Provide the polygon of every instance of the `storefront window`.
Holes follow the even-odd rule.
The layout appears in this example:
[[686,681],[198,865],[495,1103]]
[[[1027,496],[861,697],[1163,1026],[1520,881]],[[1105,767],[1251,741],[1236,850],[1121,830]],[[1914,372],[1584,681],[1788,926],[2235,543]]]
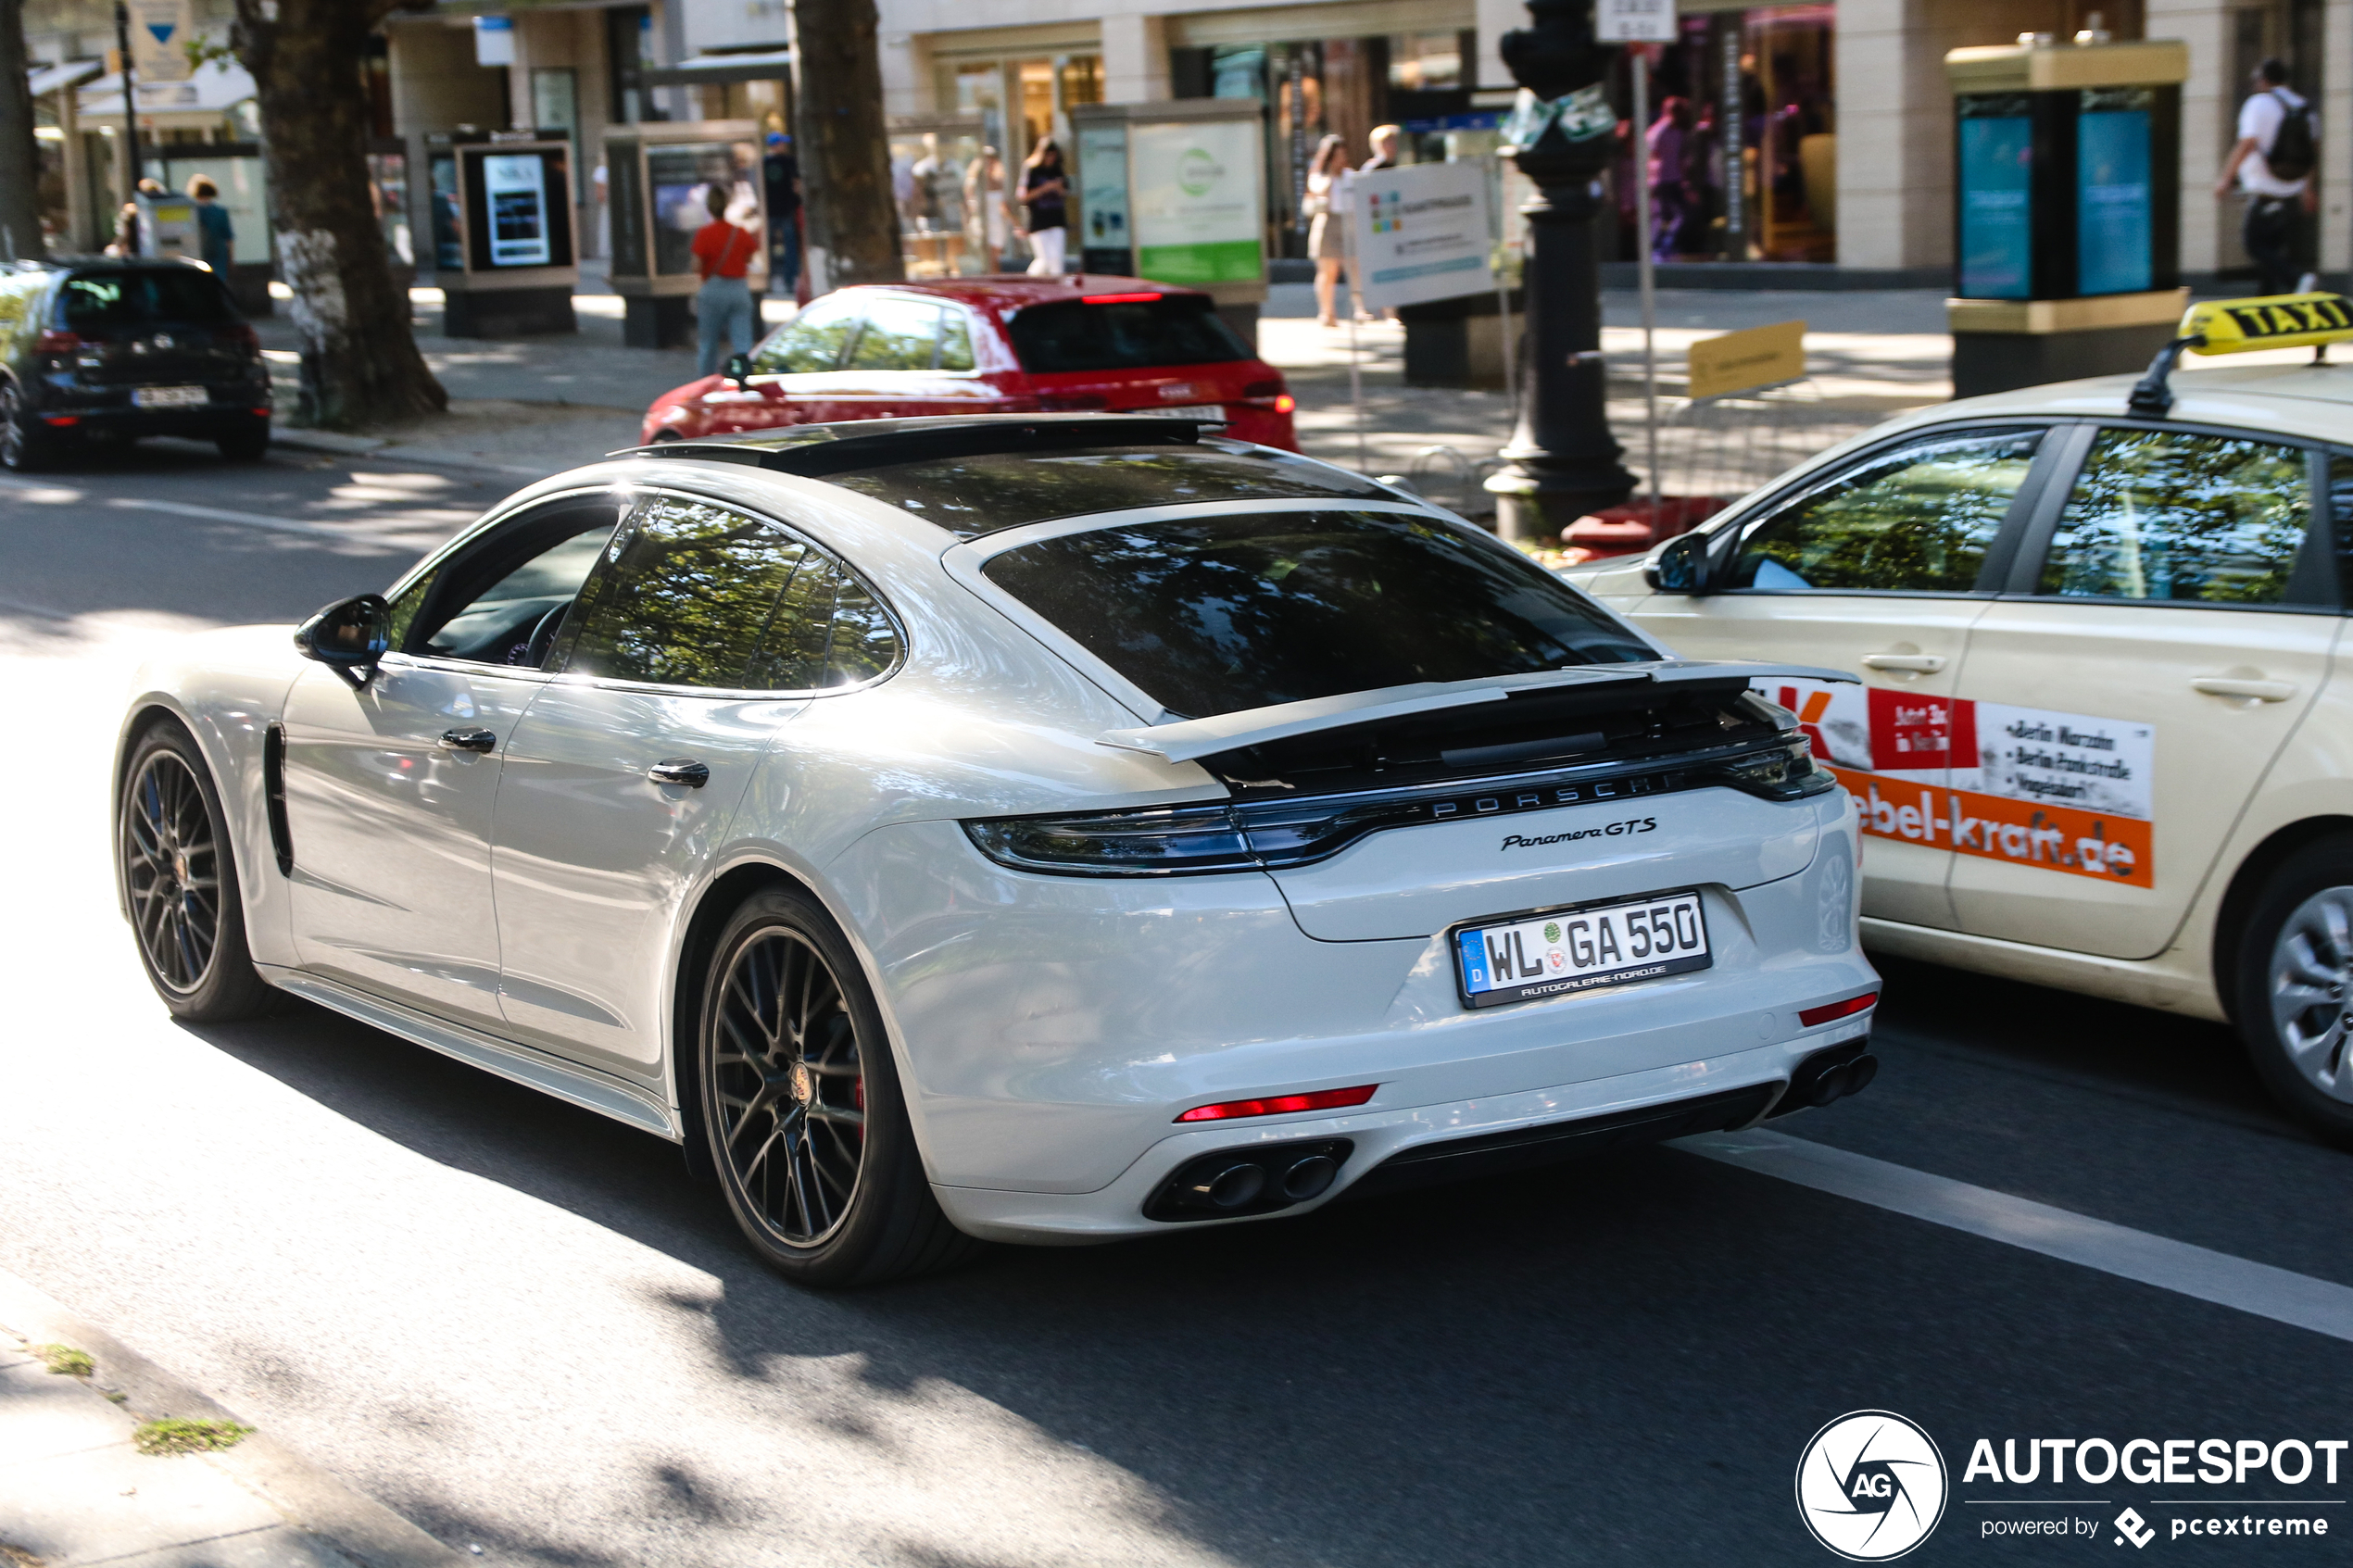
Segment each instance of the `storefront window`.
[[[1831,6],[1817,4],[1755,8],[1682,17],[1680,35],[1654,67],[1650,125],[1628,128],[1627,151],[1615,174],[1617,257],[1631,260],[1636,253],[1636,181],[1645,169],[1654,194],[1654,255],[1660,260],[1832,261],[1836,257],[1836,156]],[[1631,115],[1630,78],[1621,63],[1612,85],[1621,117]]]
[[[987,207],[993,194],[1001,206],[992,236],[1001,250],[1006,224],[1001,207],[1004,171],[981,166],[981,127],[975,119],[961,117],[929,125],[916,120],[895,120],[889,137],[894,198],[900,219],[904,270],[911,279],[975,274],[995,270]],[[984,183],[994,173],[994,190]]]

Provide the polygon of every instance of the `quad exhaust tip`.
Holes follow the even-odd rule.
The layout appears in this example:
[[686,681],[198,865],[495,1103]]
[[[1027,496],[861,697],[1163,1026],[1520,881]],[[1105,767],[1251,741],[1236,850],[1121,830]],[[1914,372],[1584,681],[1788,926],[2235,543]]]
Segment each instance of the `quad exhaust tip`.
[[1316,1198],[1330,1189],[1353,1148],[1348,1139],[1321,1139],[1222,1151],[1188,1160],[1160,1186],[1143,1207],[1146,1217],[1163,1222],[1184,1222],[1251,1216],[1273,1212]]
[[1777,1116],[1802,1109],[1821,1108],[1859,1092],[1875,1079],[1879,1061],[1869,1051],[1868,1038],[1845,1042],[1806,1057],[1792,1074],[1788,1090],[1769,1115]]

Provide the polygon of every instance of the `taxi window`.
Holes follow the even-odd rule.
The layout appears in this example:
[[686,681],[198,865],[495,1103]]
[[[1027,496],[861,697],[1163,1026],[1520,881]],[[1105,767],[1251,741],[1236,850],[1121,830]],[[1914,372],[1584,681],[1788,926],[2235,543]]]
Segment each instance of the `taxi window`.
[[2295,445],[2174,431],[2108,429],[2100,433],[2071,491],[2042,567],[2038,591],[2044,595],[2147,601],[2256,605],[2283,604],[2307,534],[2309,509],[2308,454]]
[[2353,456],[2334,453],[2330,458],[2328,484],[2332,526],[2331,549],[2342,604],[2353,608]]
[[1731,587],[1771,590],[1966,593],[1974,590],[1986,553],[2000,531],[2043,436],[2040,430],[1951,433],[1927,436],[1873,454],[1773,513],[1745,534],[1732,570]]

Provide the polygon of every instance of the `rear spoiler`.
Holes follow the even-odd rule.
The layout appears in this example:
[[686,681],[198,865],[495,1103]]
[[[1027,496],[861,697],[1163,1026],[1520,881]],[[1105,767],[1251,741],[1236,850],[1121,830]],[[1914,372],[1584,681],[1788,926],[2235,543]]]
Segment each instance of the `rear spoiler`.
[[1174,764],[1323,731],[1377,723],[1452,708],[1503,701],[1519,693],[1567,688],[1652,687],[1752,683],[1773,678],[1859,684],[1856,674],[1824,668],[1726,660],[1669,660],[1643,663],[1589,666],[1453,683],[1421,683],[1243,710],[1203,719],[1108,731],[1096,737],[1098,745],[1152,755]]

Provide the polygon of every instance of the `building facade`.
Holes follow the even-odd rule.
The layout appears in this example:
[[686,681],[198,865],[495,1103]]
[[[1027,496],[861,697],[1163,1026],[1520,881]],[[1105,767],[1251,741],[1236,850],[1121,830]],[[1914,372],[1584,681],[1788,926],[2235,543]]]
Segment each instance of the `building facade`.
[[[1953,264],[1954,136],[1943,56],[1955,46],[2014,43],[2021,32],[2179,38],[2189,45],[2193,74],[2183,91],[2182,268],[2193,279],[2233,272],[2246,263],[2237,241],[2238,199],[2210,196],[2253,66],[2269,56],[2284,59],[2322,116],[2319,261],[2334,274],[2353,264],[2353,0],[1820,0],[1763,6],[1734,0],[1680,0],[1679,37],[1656,66],[1654,105],[1674,98],[1689,199],[1669,257],[1757,267],[1830,263],[1856,280],[1942,283]],[[1512,85],[1496,44],[1529,17],[1517,0],[1310,0],[1279,6],[1169,0],[879,0],[887,107],[911,124],[959,120],[1015,156],[1048,131],[1067,137],[1070,104],[1194,96],[1256,97],[1264,107],[1269,150],[1269,254],[1302,255],[1304,156],[1324,133],[1342,134],[1360,161],[1373,123],[1405,125],[1409,157],[1486,156]],[[1632,128],[1618,194],[1630,212]],[[1630,226],[1621,224],[1615,251],[1631,257]],[[1631,112],[1624,73],[1616,87],[1621,116]]]

